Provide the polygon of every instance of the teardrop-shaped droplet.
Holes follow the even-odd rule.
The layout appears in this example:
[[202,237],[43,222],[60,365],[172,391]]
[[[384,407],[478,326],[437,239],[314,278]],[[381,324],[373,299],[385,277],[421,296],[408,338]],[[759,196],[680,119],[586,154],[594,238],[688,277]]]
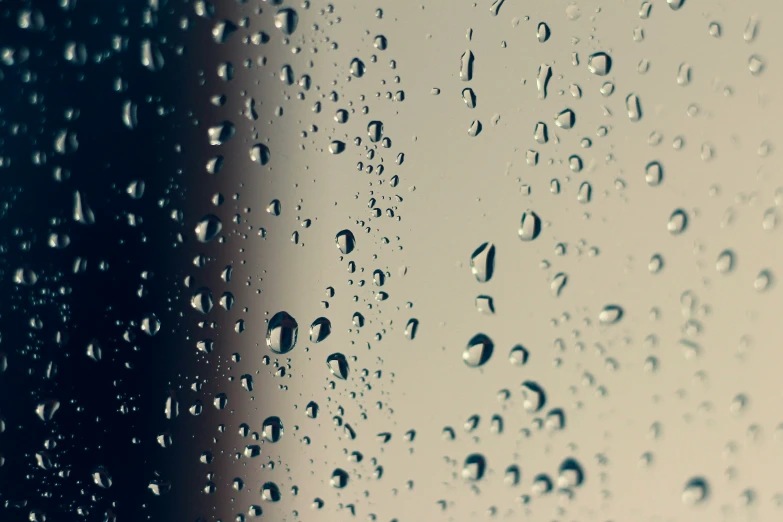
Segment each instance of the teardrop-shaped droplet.
[[494,272],[495,254],[495,248],[493,243],[485,242],[476,249],[471,256],[470,262],[471,270],[478,282],[483,283],[488,282],[491,278]]
[[311,324],[309,333],[311,342],[315,343],[319,343],[325,340],[331,334],[331,323],[326,317],[319,317]]
[[208,214],[203,217],[196,226],[195,231],[196,237],[199,242],[204,243],[208,242],[218,236],[222,229],[222,223],[218,217],[212,214]]
[[343,380],[347,379],[349,372],[349,366],[346,357],[340,353],[333,353],[327,357],[326,362],[329,369],[332,374],[339,379]]
[[298,325],[296,320],[285,311],[277,312],[269,321],[266,339],[266,344],[274,353],[283,354],[290,352],[296,345],[298,334]]
[[475,368],[484,365],[491,357],[494,347],[492,340],[487,336],[483,334],[477,334],[469,341],[463,352],[463,361],[470,367]]

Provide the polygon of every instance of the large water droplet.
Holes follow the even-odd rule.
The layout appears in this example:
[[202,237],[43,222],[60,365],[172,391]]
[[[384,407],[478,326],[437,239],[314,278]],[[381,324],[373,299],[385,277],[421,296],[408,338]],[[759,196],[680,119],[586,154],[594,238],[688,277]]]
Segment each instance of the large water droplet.
[[250,148],[249,154],[251,161],[258,164],[263,166],[269,163],[271,155],[270,150],[266,145],[261,143],[257,143]]
[[337,233],[335,240],[337,247],[341,253],[345,255],[350,254],[354,250],[355,246],[355,240],[354,236],[350,230],[345,229]]
[[296,345],[298,334],[298,325],[295,319],[284,310],[275,314],[269,321],[266,339],[267,346],[275,353],[282,354],[290,352]]
[[278,442],[282,437],[284,433],[283,424],[280,418],[275,416],[270,416],[263,421],[262,428],[262,434],[266,440],[272,443]]
[[201,219],[195,228],[196,237],[199,242],[206,243],[218,236],[222,229],[222,223],[218,217],[212,214],[208,214]]
[[587,64],[590,72],[599,76],[605,76],[610,72],[612,63],[611,57],[607,54],[603,52],[598,52],[589,56]]
[[576,119],[575,114],[571,109],[566,109],[558,113],[555,117],[555,122],[558,127],[562,128],[567,130],[572,128],[575,123]]
[[278,10],[274,17],[274,25],[285,35],[291,35],[296,30],[298,23],[298,13],[292,8],[285,8]]
[[709,485],[706,479],[702,477],[694,477],[687,481],[684,487],[681,497],[683,503],[691,506],[699,504],[705,501],[709,498],[710,490]]
[[330,481],[331,486],[337,489],[342,489],[346,487],[349,481],[349,476],[347,472],[340,468],[336,468],[333,472],[331,476]]
[[195,292],[191,298],[191,306],[196,310],[206,315],[213,308],[213,299],[211,290],[206,287],[202,287]]

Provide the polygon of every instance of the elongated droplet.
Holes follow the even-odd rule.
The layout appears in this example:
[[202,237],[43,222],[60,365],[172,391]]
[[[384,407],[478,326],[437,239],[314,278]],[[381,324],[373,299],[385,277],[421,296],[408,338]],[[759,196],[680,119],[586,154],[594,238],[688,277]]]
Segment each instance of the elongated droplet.
[[541,64],[538,69],[538,73],[536,78],[536,82],[538,93],[538,99],[542,100],[546,98],[547,92],[548,83],[552,75],[552,71],[551,67],[547,64]]
[[622,308],[617,305],[606,305],[599,314],[599,322],[604,325],[612,325],[618,323],[621,319],[624,313]]
[[632,122],[636,122],[640,120],[642,116],[642,112],[640,100],[636,94],[632,93],[627,96],[626,101],[626,105],[627,113],[629,118]]
[[484,283],[490,280],[494,271],[495,255],[495,246],[491,243],[485,242],[476,249],[471,256],[470,262],[471,270],[479,283]]
[[474,56],[471,50],[467,50],[461,55],[460,62],[460,67],[459,76],[461,81],[468,81],[472,80]]

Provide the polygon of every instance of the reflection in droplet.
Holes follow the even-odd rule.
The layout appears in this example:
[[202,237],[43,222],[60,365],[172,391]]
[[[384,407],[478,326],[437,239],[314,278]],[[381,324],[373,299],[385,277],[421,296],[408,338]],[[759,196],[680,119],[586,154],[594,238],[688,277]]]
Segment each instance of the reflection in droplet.
[[274,353],[283,354],[290,352],[296,345],[298,334],[298,325],[296,320],[285,311],[277,312],[269,321],[266,339],[266,344]]
[[495,248],[492,243],[486,242],[479,246],[471,255],[470,264],[471,270],[478,282],[483,283],[488,282],[493,275],[495,259]]
[[327,338],[331,332],[331,322],[325,317],[319,317],[313,321],[310,327],[310,342],[317,343],[321,342]]
[[335,240],[337,247],[341,253],[345,255],[350,254],[354,250],[355,246],[355,239],[353,233],[349,230],[345,229],[337,233]]
[[327,357],[326,362],[331,373],[336,377],[343,380],[347,379],[349,372],[349,366],[346,357],[340,353],[333,353]]
[[483,334],[477,334],[469,341],[465,349],[464,349],[462,358],[466,365],[473,368],[479,367],[485,364],[491,357],[494,347],[492,340],[487,336]]

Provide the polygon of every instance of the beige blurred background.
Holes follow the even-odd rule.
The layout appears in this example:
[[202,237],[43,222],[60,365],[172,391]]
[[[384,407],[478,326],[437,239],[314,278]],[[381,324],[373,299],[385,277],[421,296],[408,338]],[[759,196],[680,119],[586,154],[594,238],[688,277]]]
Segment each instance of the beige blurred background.
[[[225,168],[190,195],[200,211],[220,213],[226,244],[208,246],[217,259],[197,276],[219,296],[225,288],[237,298],[229,313],[217,309],[216,350],[206,391],[228,393],[229,411],[213,412],[209,422],[226,424],[225,434],[207,431],[202,445],[215,453],[217,496],[208,498],[217,518],[227,519],[257,503],[274,520],[360,520],[407,521],[529,517],[533,520],[778,520],[783,500],[779,367],[781,249],[777,207],[783,203],[778,157],[781,71],[776,60],[783,36],[777,29],[779,2],[686,0],[676,11],[664,0],[622,2],[505,0],[493,17],[490,1],[352,2],[315,0],[272,5],[218,3],[216,19],[250,17],[250,23],[209,57],[203,98],[226,92],[228,105],[212,109],[215,121],[234,120],[238,134],[223,149]],[[285,310],[298,320],[298,343],[291,353],[276,356],[265,345],[268,318]],[[260,458],[235,458],[251,440],[237,435],[241,422],[260,434],[265,417],[280,416],[285,430],[281,442],[263,444]],[[486,241],[496,248],[495,274],[484,284],[471,275],[470,254]],[[493,357],[478,369],[461,361],[467,342],[481,332],[494,341]],[[584,484],[558,493],[558,465],[570,456],[584,469]],[[524,410],[520,383],[530,380],[544,388],[547,402],[537,414]],[[460,476],[465,458],[474,452],[485,456],[488,468],[482,480],[470,484]],[[536,240],[524,243],[517,235],[522,213],[531,208],[544,223]],[[683,501],[684,484],[695,476],[709,482],[709,497],[695,506]],[[272,17],[281,6],[298,12],[298,27],[286,41]],[[330,319],[333,333],[320,345],[308,341],[308,325],[320,315]],[[348,380],[335,380],[324,362],[335,351],[349,358]],[[588,71],[588,56],[600,50],[612,56],[611,71],[603,78]],[[284,64],[313,79],[309,90],[279,81]],[[266,139],[272,160],[263,167],[249,161],[249,146]],[[356,236],[356,250],[341,258],[334,235],[345,228]],[[546,99],[539,99],[535,79],[542,63],[553,68]],[[227,84],[214,76],[215,65],[228,58],[235,64],[236,78]],[[625,311],[617,325],[600,325],[599,312],[611,303]],[[645,180],[645,166],[654,160],[663,165],[663,183],[651,187]],[[367,124],[381,120],[390,148],[369,141]],[[460,56],[468,49],[475,56],[471,81],[459,80]],[[687,212],[687,228],[675,236],[666,227],[675,209]],[[259,491],[267,480],[279,485],[282,499],[276,503],[263,501]],[[553,492],[537,497],[533,479],[542,472],[553,480]],[[526,366],[509,363],[509,350],[519,343],[530,352]],[[626,96],[637,94],[643,114],[638,122],[628,118]],[[576,114],[573,129],[558,128],[554,116],[568,107]],[[263,29],[271,37],[265,46],[242,45],[240,40]],[[547,412],[563,409],[566,423],[560,431],[547,427]],[[345,489],[332,488],[329,478],[337,467],[350,473]],[[475,301],[480,294],[493,297],[495,315],[479,313]],[[522,470],[518,486],[504,484],[504,470],[513,463]],[[716,262],[726,248],[735,254],[732,269],[721,273]],[[239,114],[252,96],[259,118],[252,122]],[[367,71],[361,79],[349,73],[352,58],[362,59]],[[219,211],[209,210],[212,188],[227,197]],[[534,141],[536,122],[548,125],[548,143]],[[468,109],[460,93],[468,86],[476,93],[476,107]],[[568,276],[558,298],[550,287],[558,272]],[[410,318],[420,321],[413,341],[403,335]],[[217,275],[230,262],[234,280],[224,285]],[[254,375],[255,391],[241,389],[241,374]],[[590,202],[577,200],[581,183],[591,184]],[[682,63],[690,65],[690,83],[677,83]],[[376,268],[388,273],[383,288],[372,285]],[[316,420],[304,415],[309,400],[321,406]],[[665,262],[659,274],[647,268],[655,253]],[[774,275],[769,289],[756,279],[765,268]],[[327,152],[333,139],[347,144],[342,155]],[[543,21],[549,27],[549,40],[540,43],[536,32]],[[281,202],[279,217],[264,210],[274,198]],[[568,168],[571,155],[582,158],[581,173]],[[234,476],[245,480],[243,492],[229,489]],[[492,416],[503,417],[502,433],[493,433]],[[473,414],[481,418],[473,432],[463,426]],[[373,47],[376,35],[386,36],[388,49]],[[334,121],[339,108],[350,113],[344,125]],[[527,164],[528,150],[538,151],[537,166]],[[468,135],[474,119],[482,123],[478,136]],[[247,330],[236,335],[233,322],[242,318]],[[455,440],[443,440],[444,427],[454,428]],[[605,81],[614,83],[611,96],[600,92]],[[360,329],[351,320],[357,311],[365,318]]]

